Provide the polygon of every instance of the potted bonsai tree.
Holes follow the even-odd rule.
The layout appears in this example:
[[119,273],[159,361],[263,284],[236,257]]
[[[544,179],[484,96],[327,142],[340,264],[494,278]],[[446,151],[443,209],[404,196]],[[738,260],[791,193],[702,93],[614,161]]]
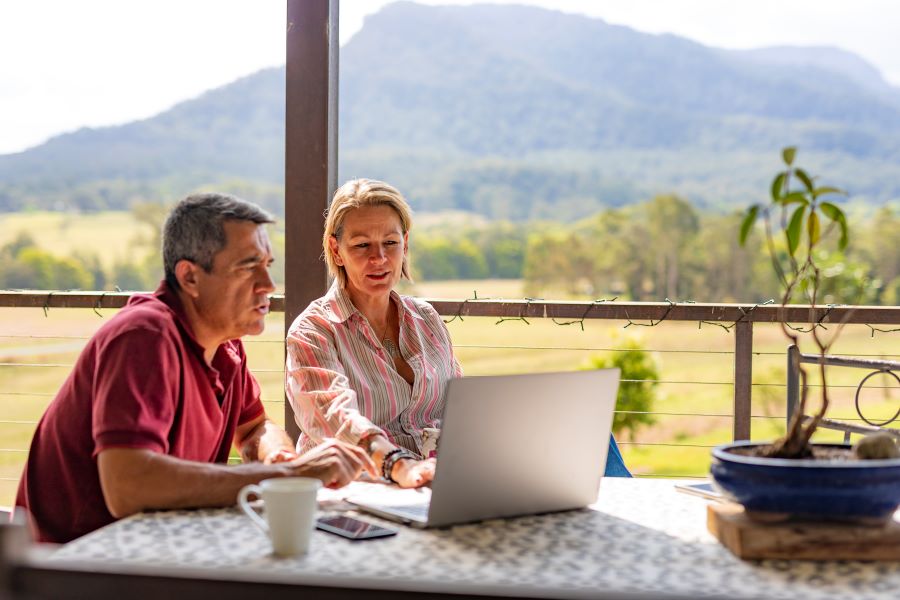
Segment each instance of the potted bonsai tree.
[[[811,438],[829,409],[829,392],[824,361],[817,364],[821,384],[818,408],[807,417],[810,397],[807,369],[800,365],[801,396],[783,438],[768,444],[738,442],[716,448],[713,452],[712,476],[717,486],[744,506],[749,515],[799,516],[817,518],[889,519],[900,502],[900,458],[893,438],[867,440],[862,446],[881,445],[882,450],[862,452],[868,460],[862,460],[850,446],[841,444],[811,444]],[[782,149],[783,169],[776,174],[770,189],[771,203],[753,205],[747,210],[740,229],[740,243],[744,243],[757,221],[762,220],[765,230],[766,246],[773,270],[782,290],[781,307],[794,303],[808,304],[810,308],[809,326],[792,327],[782,320],[781,328],[788,341],[799,347],[801,334],[809,336],[822,358],[827,354],[840,332],[840,324],[826,335],[816,319],[822,275],[817,260],[819,247],[829,236],[837,236],[838,249],[846,248],[850,239],[847,219],[840,207],[827,199],[845,193],[837,188],[819,185],[815,178],[795,165],[796,147]]]

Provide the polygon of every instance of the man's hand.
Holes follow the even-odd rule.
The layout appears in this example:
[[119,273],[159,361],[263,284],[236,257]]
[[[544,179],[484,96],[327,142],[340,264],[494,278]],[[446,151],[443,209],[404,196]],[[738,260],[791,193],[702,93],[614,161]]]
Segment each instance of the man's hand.
[[374,479],[378,477],[374,463],[362,448],[333,439],[329,439],[286,464],[292,468],[295,476],[312,477],[320,479],[326,487],[333,489],[343,487],[356,479],[363,470],[367,471]]
[[434,476],[436,462],[434,458],[430,458],[423,460],[400,459],[393,467],[391,475],[400,487],[407,488],[420,487],[432,481]]

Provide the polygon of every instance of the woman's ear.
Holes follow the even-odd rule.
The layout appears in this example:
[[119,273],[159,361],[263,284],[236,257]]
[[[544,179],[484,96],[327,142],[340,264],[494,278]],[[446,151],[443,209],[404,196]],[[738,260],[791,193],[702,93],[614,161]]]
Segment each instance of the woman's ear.
[[176,263],[175,270],[175,276],[182,290],[191,297],[195,298],[199,296],[198,279],[198,271],[199,267],[189,260],[183,259]]
[[404,256],[408,255],[408,241],[409,233],[408,231],[403,234]]
[[344,266],[343,261],[339,253],[339,245],[337,240],[334,236],[328,237],[329,244],[329,248],[335,263],[339,266]]

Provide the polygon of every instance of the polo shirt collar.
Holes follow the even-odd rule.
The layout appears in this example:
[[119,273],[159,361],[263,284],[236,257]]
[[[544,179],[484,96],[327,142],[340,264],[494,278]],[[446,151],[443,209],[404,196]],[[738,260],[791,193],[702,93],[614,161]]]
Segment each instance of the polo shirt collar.
[[190,323],[187,318],[182,301],[176,292],[163,279],[153,296],[168,307],[174,315],[186,344],[193,348],[199,358],[201,364],[214,375],[209,380],[214,389],[220,391],[224,388],[219,375],[230,377],[235,365],[240,365],[241,359],[233,344],[225,342],[218,346],[209,364],[205,359],[205,348],[196,340]]
[[[166,281],[162,280],[157,290],[153,293],[153,297],[163,303],[173,314],[183,334],[185,341],[196,350],[201,358],[201,362],[206,363],[203,359],[205,349],[196,339],[193,330],[185,312],[183,304],[176,291],[172,289]],[[213,362],[215,362],[222,349],[220,346],[214,355]]]

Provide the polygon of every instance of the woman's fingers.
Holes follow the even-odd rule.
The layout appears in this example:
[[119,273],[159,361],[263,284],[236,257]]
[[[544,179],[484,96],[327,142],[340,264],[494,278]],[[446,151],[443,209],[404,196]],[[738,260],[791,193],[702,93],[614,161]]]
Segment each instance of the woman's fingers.
[[419,487],[433,480],[435,463],[434,459],[428,459],[419,461],[407,460],[400,461],[397,467],[397,474],[395,478],[398,484],[402,487]]
[[297,458],[298,454],[294,450],[282,448],[283,449],[278,449],[271,452],[264,458],[264,464],[272,464],[284,462],[289,462]]

